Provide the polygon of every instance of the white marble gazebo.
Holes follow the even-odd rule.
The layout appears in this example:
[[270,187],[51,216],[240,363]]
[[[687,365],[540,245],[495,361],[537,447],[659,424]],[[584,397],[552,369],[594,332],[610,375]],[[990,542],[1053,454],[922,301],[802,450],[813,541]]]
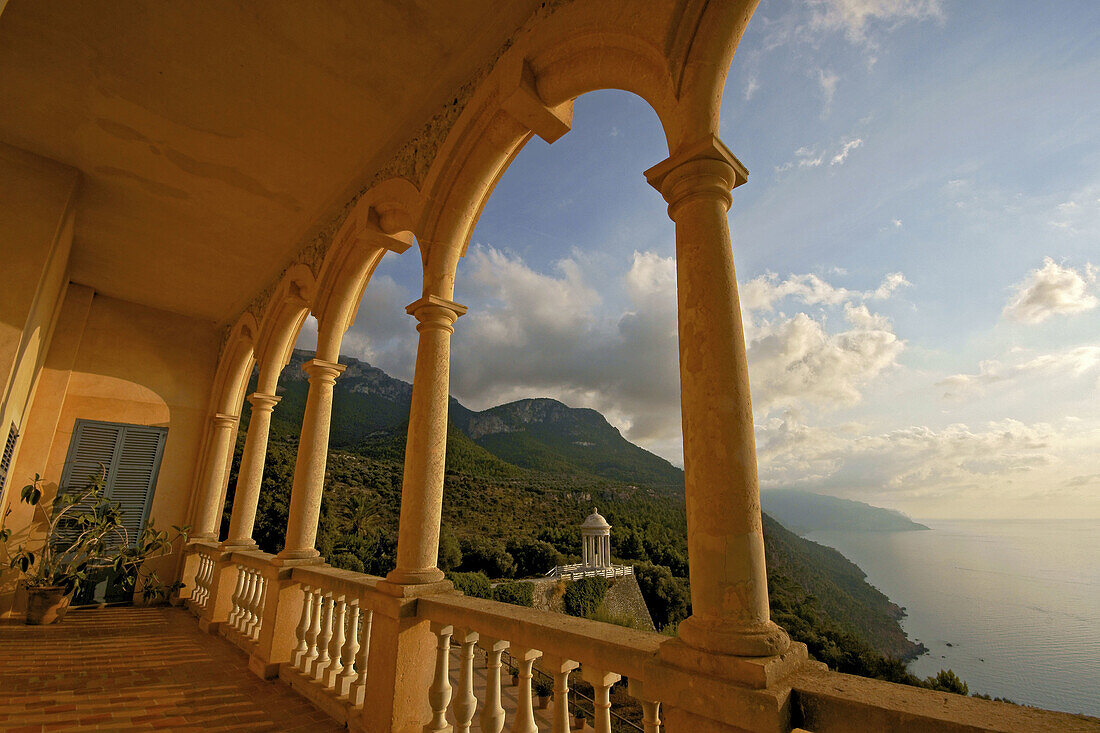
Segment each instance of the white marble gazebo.
[[580,526],[582,547],[581,549],[582,563],[576,564],[557,566],[548,572],[546,576],[569,579],[578,579],[586,577],[619,577],[633,574],[633,567],[613,564],[611,558],[610,530],[611,526],[603,516],[599,514],[597,509],[593,507],[593,511]]

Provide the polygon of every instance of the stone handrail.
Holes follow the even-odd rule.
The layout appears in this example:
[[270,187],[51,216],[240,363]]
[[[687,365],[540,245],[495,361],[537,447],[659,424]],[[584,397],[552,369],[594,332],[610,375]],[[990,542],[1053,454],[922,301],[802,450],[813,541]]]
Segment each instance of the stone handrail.
[[970,733],[983,732],[1014,733],[1021,731],[1032,733],[1100,733],[1100,719],[968,697],[823,670],[806,670],[785,681],[793,688],[792,713],[800,728],[816,733],[828,733],[857,730],[917,730],[935,733]]
[[[481,702],[481,730],[502,730],[505,712],[501,705],[500,674],[502,652],[510,650],[519,686],[513,731],[537,731],[533,712],[532,679],[535,661],[542,656],[544,669],[554,678],[554,706],[551,717],[552,733],[569,733],[569,674],[579,666],[583,678],[593,686],[596,731],[611,731],[610,688],[626,675],[630,680],[630,692],[642,703],[645,733],[656,733],[659,729],[658,702],[644,684],[647,665],[668,637],[560,614],[459,595],[442,594],[424,596],[417,600],[417,617],[431,621],[431,630],[437,637],[435,673],[427,695],[433,718],[424,731],[450,731],[447,715],[450,708],[458,730],[468,730],[479,702],[474,694],[474,646],[481,646],[486,652],[485,699]],[[452,640],[459,645],[458,692],[453,705],[449,670]]]
[[337,569],[326,565],[299,566],[293,569],[292,576],[295,581],[305,585],[357,598],[371,593],[381,578],[353,571]]
[[646,663],[656,656],[659,646],[670,638],[653,632],[641,631],[561,614],[471,597],[454,595],[435,595],[419,599],[417,616],[437,622],[476,630],[484,635],[507,640],[513,645],[532,648],[612,671],[631,678],[644,679]]
[[270,566],[275,556],[271,554],[258,550],[239,550],[229,553],[232,562],[238,565],[261,571]]

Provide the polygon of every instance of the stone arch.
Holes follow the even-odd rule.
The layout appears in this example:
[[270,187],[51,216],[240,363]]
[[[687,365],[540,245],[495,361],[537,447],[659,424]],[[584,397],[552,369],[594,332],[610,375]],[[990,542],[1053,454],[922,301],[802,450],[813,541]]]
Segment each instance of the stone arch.
[[354,321],[367,284],[386,252],[402,253],[412,245],[418,218],[422,209],[420,193],[413,184],[402,178],[391,178],[376,184],[360,198],[337,232],[321,267],[314,305],[314,313],[318,320],[317,358],[337,362],[343,335]]
[[266,306],[256,345],[256,359],[259,370],[257,391],[266,394],[274,394],[282,368],[288,363],[293,346],[310,310],[316,290],[316,284],[312,271],[307,265],[299,263],[292,266],[284,274]]
[[623,30],[622,13],[633,12],[628,3],[610,3],[566,5],[541,22],[537,34],[519,35],[479,86],[443,142],[422,186],[427,204],[417,232],[425,264],[424,293],[453,299],[454,273],[483,208],[497,182],[530,137],[536,134],[551,143],[570,129],[573,99],[591,91],[614,89],[635,93],[649,104],[661,123],[671,153],[717,132],[722,88],[734,51],[756,3],[689,2],[653,14],[656,20]]
[[259,332],[259,326],[254,316],[246,311],[238,319],[231,330],[222,351],[215,377],[212,395],[212,412],[230,415],[239,414],[248,380],[254,364],[256,343]]

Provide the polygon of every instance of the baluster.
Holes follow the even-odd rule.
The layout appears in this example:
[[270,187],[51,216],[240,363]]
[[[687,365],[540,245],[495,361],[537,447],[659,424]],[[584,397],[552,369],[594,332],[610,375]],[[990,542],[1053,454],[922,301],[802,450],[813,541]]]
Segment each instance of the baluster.
[[322,614],[325,598],[321,589],[317,588],[314,593],[315,597],[313,611],[311,615],[311,623],[307,633],[307,650],[304,656],[301,671],[308,675],[313,661],[318,655],[317,641],[321,630]]
[[359,647],[355,662],[356,678],[350,689],[349,699],[354,706],[361,706],[364,700],[367,682],[367,675],[373,614],[373,610],[364,608],[361,613],[359,629]]
[[628,693],[641,703],[643,711],[643,723],[644,733],[659,733],[661,722],[659,715],[660,702],[655,700],[641,680],[631,677],[628,683]]
[[242,566],[238,570],[238,574],[241,579],[241,592],[238,598],[234,601],[235,613],[233,620],[231,624],[231,628],[239,632],[243,629],[244,624],[247,617],[247,598],[249,590],[249,586],[251,578],[247,568]]
[[204,554],[200,553],[198,567],[195,577],[196,604],[205,608],[206,598],[206,576],[208,557]]
[[307,675],[316,679],[320,679],[322,672],[330,662],[329,645],[333,631],[332,627],[334,606],[334,595],[331,591],[327,591],[323,594],[321,623],[317,640],[317,654],[311,662]]
[[237,565],[237,579],[234,592],[231,598],[231,604],[232,610],[227,619],[227,625],[232,629],[237,629],[241,612],[241,598],[246,577],[243,567]]
[[334,687],[338,674],[343,671],[342,652],[345,641],[345,631],[347,602],[344,594],[334,598],[334,609],[332,625],[333,629],[329,646],[329,655],[331,662],[319,677],[325,688]]
[[512,657],[516,661],[518,668],[519,688],[517,694],[517,707],[511,733],[539,733],[534,718],[531,681],[534,661],[542,655],[542,651],[521,647],[514,647],[511,651]]
[[263,619],[263,611],[266,600],[267,586],[266,578],[257,569],[256,574],[259,590],[256,601],[253,607],[253,617],[254,621],[249,631],[249,638],[254,641],[258,640],[262,625]]
[[431,631],[437,635],[436,662],[433,681],[430,687],[428,697],[432,712],[432,719],[424,729],[426,731],[447,731],[450,727],[446,720],[446,713],[451,697],[452,688],[449,682],[449,662],[450,642],[453,631],[452,625],[443,625],[431,622]]
[[543,661],[544,668],[548,670],[554,677],[554,700],[551,721],[551,733],[570,733],[569,709],[568,705],[569,683],[570,672],[579,666],[578,662],[560,657],[545,657]]
[[337,695],[342,697],[348,696],[352,685],[357,676],[357,671],[354,665],[360,645],[359,640],[359,625],[360,619],[359,602],[357,598],[353,598],[348,604],[347,613],[347,630],[346,639],[341,650],[341,657],[340,661],[342,670],[335,681],[335,690]]
[[247,577],[246,582],[246,588],[243,595],[242,606],[242,615],[239,621],[238,631],[243,635],[247,635],[248,630],[252,620],[252,607],[257,590],[256,575],[251,568],[244,568]]
[[314,588],[303,584],[302,589],[303,595],[301,617],[295,632],[297,643],[291,654],[292,665],[295,669],[302,670],[304,660],[309,648],[307,635],[312,623]]
[[486,689],[485,700],[479,721],[482,733],[500,733],[503,729],[505,722],[505,712],[501,703],[500,671],[501,667],[501,656],[509,645],[509,641],[483,638],[482,646],[486,651]]
[[468,733],[477,708],[477,700],[473,690],[474,682],[474,674],[473,670],[475,646],[479,638],[478,634],[467,629],[461,629],[456,632],[455,638],[461,644],[459,678],[458,682],[459,692],[453,702],[453,709],[456,733]]
[[210,599],[210,594],[212,583],[215,564],[213,560],[209,555],[205,555],[203,582],[203,604],[205,608]]
[[594,726],[596,733],[611,733],[610,712],[610,687],[622,678],[619,674],[586,667],[582,669],[583,678],[594,687],[594,711],[595,715]]

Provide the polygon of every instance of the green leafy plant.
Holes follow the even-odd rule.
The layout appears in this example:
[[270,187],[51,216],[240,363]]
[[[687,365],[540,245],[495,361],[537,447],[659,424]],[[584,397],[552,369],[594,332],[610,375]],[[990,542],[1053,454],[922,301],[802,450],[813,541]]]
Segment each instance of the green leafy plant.
[[[59,587],[67,593],[75,592],[96,574],[109,570],[122,580],[123,587],[132,592],[140,582],[140,593],[145,602],[155,601],[182,587],[181,583],[164,584],[155,571],[143,567],[147,560],[170,554],[178,540],[186,541],[188,527],[173,526],[170,531],[156,529],[150,519],[136,537],[132,537],[124,525],[121,505],[105,497],[105,470],[83,487],[72,491],[62,491],[49,503],[43,504],[42,478],[36,473],[33,481],[22,488],[20,500],[33,507],[33,517],[41,521],[46,530],[46,540],[40,548],[31,549],[25,544],[18,547],[10,559],[10,566],[20,572],[24,583],[29,589]],[[0,531],[0,541],[9,542],[11,531],[5,528]]]

